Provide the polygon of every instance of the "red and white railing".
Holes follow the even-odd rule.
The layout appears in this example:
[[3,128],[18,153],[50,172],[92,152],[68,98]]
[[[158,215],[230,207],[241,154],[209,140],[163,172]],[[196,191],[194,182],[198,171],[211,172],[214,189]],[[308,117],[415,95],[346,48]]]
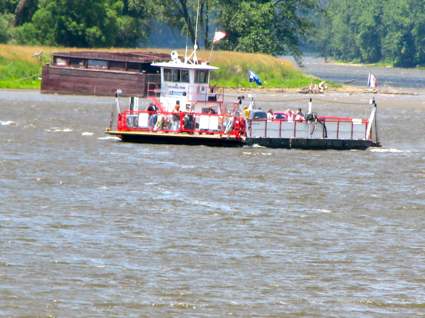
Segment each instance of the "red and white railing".
[[237,117],[229,115],[213,114],[189,112],[161,112],[135,111],[127,110],[118,114],[117,131],[132,131],[166,133],[179,133],[233,136],[237,138],[242,138],[246,136],[246,128],[245,119],[241,117]]

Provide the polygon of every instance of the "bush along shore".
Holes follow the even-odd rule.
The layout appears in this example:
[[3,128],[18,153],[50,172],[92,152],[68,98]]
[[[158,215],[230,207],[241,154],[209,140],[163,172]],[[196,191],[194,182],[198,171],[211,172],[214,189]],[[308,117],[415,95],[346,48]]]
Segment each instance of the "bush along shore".
[[[251,70],[259,76],[263,83],[262,88],[283,88],[293,89],[302,88],[312,84],[316,84],[321,81],[314,77],[304,74],[290,62],[270,55],[223,51],[216,51],[211,56],[210,63],[220,69],[212,73],[211,84],[219,87],[232,88],[256,88],[257,84],[248,82],[248,70]],[[56,51],[76,51],[77,49],[67,48],[41,47],[33,46],[0,45],[0,88],[19,89],[39,89],[41,81],[41,71],[44,64],[49,63],[52,53]],[[210,55],[210,51],[201,51],[199,54],[200,59],[205,61],[209,59]],[[160,49],[144,49],[140,51],[150,51],[168,53],[172,50]],[[126,51],[126,49],[97,49],[100,51]],[[180,55],[184,54],[184,50],[179,50]],[[79,49],[86,51],[91,49]]]

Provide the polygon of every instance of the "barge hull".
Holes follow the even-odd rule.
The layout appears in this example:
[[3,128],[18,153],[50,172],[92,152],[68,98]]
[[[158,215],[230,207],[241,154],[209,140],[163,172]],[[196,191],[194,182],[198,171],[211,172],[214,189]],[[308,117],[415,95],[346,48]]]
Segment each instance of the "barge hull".
[[354,149],[359,150],[365,150],[370,147],[380,147],[380,144],[375,143],[370,140],[352,140],[330,139],[324,139],[280,138],[247,138],[245,144],[250,146],[257,145],[269,148],[292,149],[324,150],[330,149],[331,150],[350,150]]
[[113,131],[107,131],[108,134],[119,137],[123,142],[145,143],[152,144],[167,144],[190,145],[200,145],[220,147],[241,147],[244,145],[244,141],[240,139],[232,138],[221,137],[212,135],[191,135],[189,134],[185,135],[181,134],[165,133],[157,134],[159,133],[137,133]]

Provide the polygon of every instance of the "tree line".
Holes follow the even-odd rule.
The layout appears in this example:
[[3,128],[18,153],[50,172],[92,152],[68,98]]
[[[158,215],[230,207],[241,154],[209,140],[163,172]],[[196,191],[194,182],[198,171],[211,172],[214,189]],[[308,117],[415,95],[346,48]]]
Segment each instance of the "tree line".
[[[192,45],[197,35],[199,47],[210,48],[212,35],[216,29],[224,31],[229,35],[215,48],[239,51],[267,53],[277,55],[289,54],[301,58],[300,42],[312,46],[323,55],[346,61],[369,63],[383,62],[399,66],[425,65],[425,0],[389,0],[381,1],[359,0],[88,0],[0,0],[0,43],[4,43],[80,47],[136,47],[156,44],[164,26],[178,31]],[[196,28],[198,2],[199,6],[199,22]]]
[[[0,0],[0,41],[19,44],[56,45],[76,47],[135,47],[145,44],[150,36],[161,23],[176,29],[193,44],[197,35],[199,45],[208,49],[211,45],[211,38],[216,28],[227,32],[228,37],[219,44],[219,48],[231,50],[277,54],[289,54],[298,57],[302,55],[299,46],[301,39],[307,35],[312,26],[307,13],[317,7],[317,0],[88,0]],[[199,2],[199,18],[198,29],[196,29],[196,21]]]
[[319,17],[316,35],[314,39],[316,46],[324,56],[329,56],[340,60],[351,61],[358,61],[362,63],[372,63],[383,62],[397,66],[408,67],[420,65],[425,65],[425,0],[389,0],[381,1],[359,0],[329,0],[323,3],[323,14]]

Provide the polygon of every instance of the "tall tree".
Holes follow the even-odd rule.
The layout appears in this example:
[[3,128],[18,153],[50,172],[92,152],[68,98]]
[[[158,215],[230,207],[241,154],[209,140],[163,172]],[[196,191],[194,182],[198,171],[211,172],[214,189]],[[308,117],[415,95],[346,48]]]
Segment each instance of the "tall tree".
[[5,13],[1,14],[0,12],[0,43],[6,43],[9,41],[10,37],[10,33],[12,26],[14,17],[11,13]]
[[15,14],[15,25],[20,25],[27,22],[31,21],[33,15],[37,9],[38,4],[38,0],[19,0],[18,4],[16,5]]
[[224,48],[228,49],[253,52],[261,52],[277,54],[291,54],[297,57],[301,56],[299,45],[301,38],[307,34],[311,28],[312,24],[306,14],[309,11],[318,8],[318,2],[314,0],[262,0],[258,1],[250,0],[244,0],[240,1],[234,0],[227,1],[221,0],[218,9],[218,24],[228,32],[229,36],[223,44]]
[[[187,35],[191,42],[194,43],[196,38],[198,38],[198,46],[202,41],[205,47],[209,47],[209,28],[211,21],[211,15],[214,14],[214,6],[217,2],[214,0],[155,0],[156,7],[159,8],[160,17],[164,22],[180,31],[183,35]],[[196,22],[198,11],[198,3],[199,7],[198,28],[196,28]]]
[[142,41],[146,39],[149,33],[149,27],[148,20],[151,14],[151,1],[145,0],[93,0],[89,1],[83,0],[40,0],[38,9],[29,23],[25,23],[17,29],[16,35],[19,43],[38,43],[50,45],[58,44],[67,46],[88,47],[123,46],[136,47]]
[[1,0],[0,3],[0,13],[14,13],[19,0]]
[[385,61],[397,66],[414,66],[420,64],[425,64],[425,0],[389,0],[372,2],[368,0],[329,0],[327,7],[327,14],[322,20],[323,31],[317,42],[319,47],[324,55],[329,55],[344,60],[354,60],[369,63],[374,63],[380,61]]

